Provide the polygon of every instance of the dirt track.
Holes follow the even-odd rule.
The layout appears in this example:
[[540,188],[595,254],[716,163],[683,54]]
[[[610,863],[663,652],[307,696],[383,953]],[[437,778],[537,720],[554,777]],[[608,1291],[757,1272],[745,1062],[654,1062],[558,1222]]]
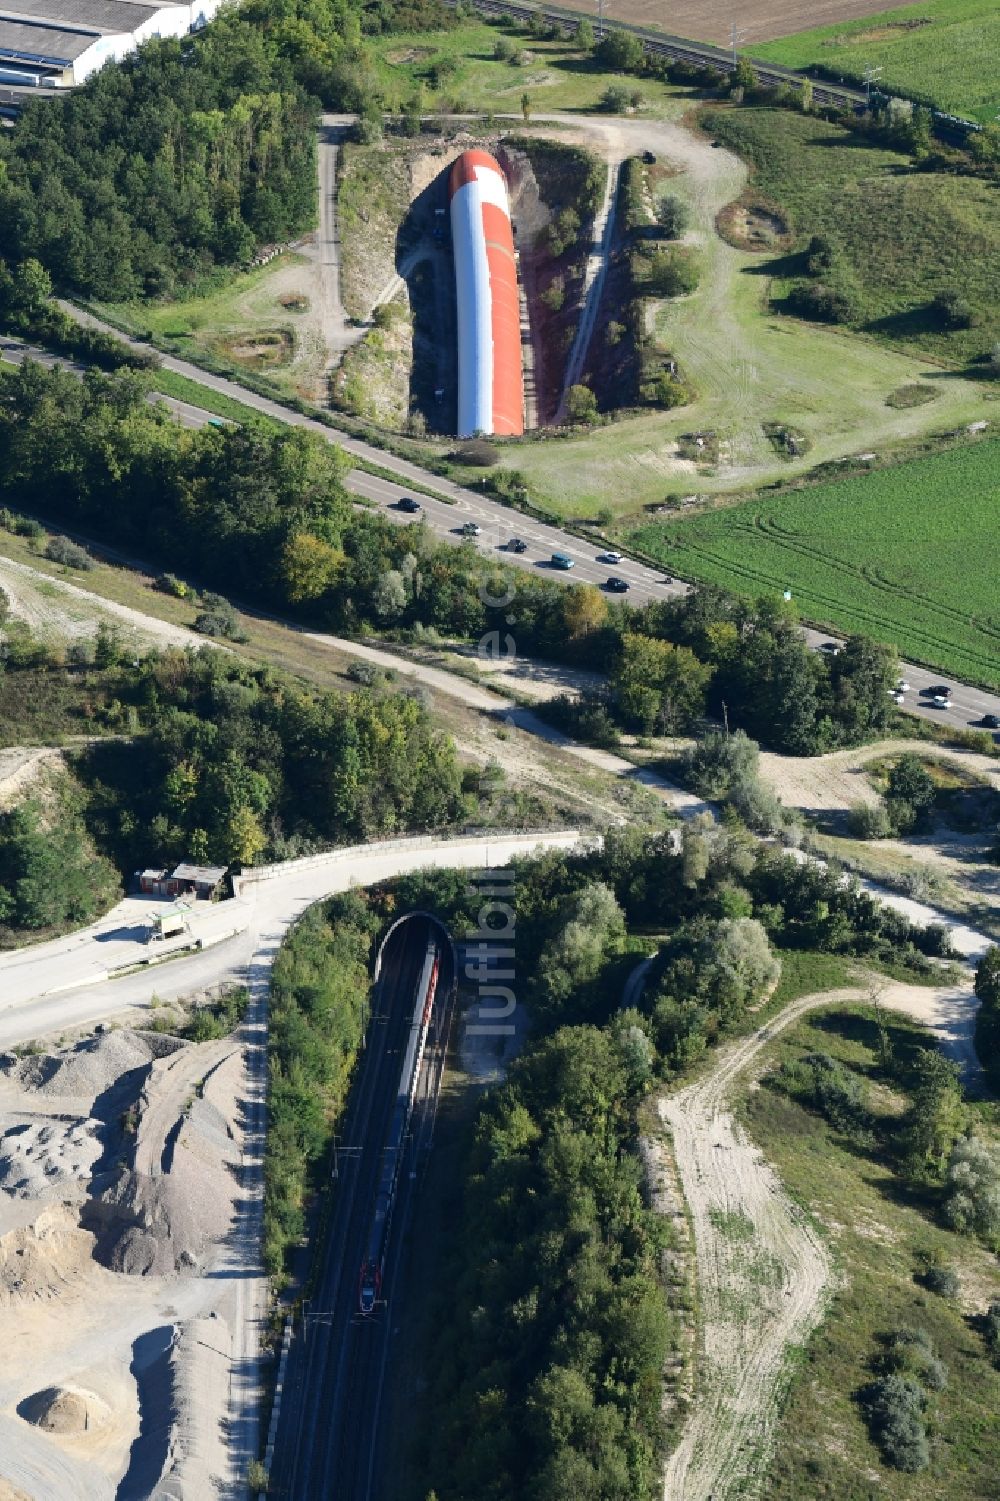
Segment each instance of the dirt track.
[[[810,995],[791,1003],[776,1019],[724,1050],[708,1075],[660,1102],[660,1116],[671,1130],[676,1161],[694,1232],[701,1318],[696,1395],[687,1424],[665,1470],[664,1501],[725,1501],[749,1494],[767,1470],[790,1351],[806,1341],[821,1319],[832,1267],[826,1246],[725,1106],[730,1086],[754,1061],[767,1041],[809,1010],[839,1002],[866,1000],[864,989],[847,989]],[[884,1004],[913,1015],[948,1041],[956,1004],[956,990],[888,984],[881,993]],[[972,1014],[971,983],[965,994],[964,1012]]]

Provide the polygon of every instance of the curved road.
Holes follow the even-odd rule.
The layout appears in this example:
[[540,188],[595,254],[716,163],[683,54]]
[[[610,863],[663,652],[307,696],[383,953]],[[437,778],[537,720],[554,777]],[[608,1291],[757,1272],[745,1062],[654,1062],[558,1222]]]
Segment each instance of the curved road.
[[55,1033],[92,1026],[128,1009],[149,1007],[153,995],[168,1001],[232,979],[248,984],[252,1001],[242,1031],[246,1064],[245,1096],[246,1108],[242,1186],[249,1208],[242,1218],[241,1246],[232,1270],[238,1307],[233,1335],[230,1411],[217,1416],[228,1432],[233,1484],[241,1494],[249,1461],[258,1455],[259,1342],[267,1305],[267,1284],[259,1261],[266,1064],[266,1002],[271,965],[291,924],[314,902],[354,886],[367,886],[422,867],[441,866],[477,869],[502,865],[537,848],[572,848],[580,840],[577,830],[437,839],[420,837],[355,847],[259,870],[241,884],[238,902],[245,925],[237,938],[155,970],[135,973],[114,982],[87,982],[105,964],[109,933],[139,961],[149,954],[137,929],[133,937],[121,936],[121,913],[114,913],[88,928],[53,942],[0,955],[0,1047],[10,1047]]

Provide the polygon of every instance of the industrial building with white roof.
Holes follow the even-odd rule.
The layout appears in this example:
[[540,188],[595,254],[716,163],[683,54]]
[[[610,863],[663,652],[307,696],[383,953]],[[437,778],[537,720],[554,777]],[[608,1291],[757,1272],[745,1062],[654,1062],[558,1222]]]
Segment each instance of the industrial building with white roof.
[[223,0],[119,0],[0,0],[0,84],[22,88],[62,88],[80,83],[110,60],[120,60],[142,43],[154,37],[178,37],[202,26],[214,16]]

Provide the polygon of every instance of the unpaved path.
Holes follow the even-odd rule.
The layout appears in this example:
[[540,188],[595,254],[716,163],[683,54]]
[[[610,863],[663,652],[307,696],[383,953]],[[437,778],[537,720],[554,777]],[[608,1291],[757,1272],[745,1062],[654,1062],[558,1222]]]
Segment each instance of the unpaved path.
[[314,304],[310,311],[314,326],[318,329],[325,347],[325,371],[338,363],[345,350],[362,338],[365,329],[350,326],[341,296],[341,252],[336,209],[338,152],[354,117],[323,114],[317,144],[317,161],[319,204],[318,228],[314,244],[303,248],[305,254],[315,261]]
[[889,755],[912,754],[927,756],[946,763],[950,761],[1000,790],[1000,762],[985,754],[904,739],[887,739],[862,746],[808,758],[786,756],[764,752],[760,758],[760,774],[785,804],[808,812],[845,811],[855,803],[876,803],[878,795],[868,779],[867,768],[873,761]]
[[10,602],[11,613],[26,623],[35,634],[48,637],[54,633],[71,638],[93,635],[102,617],[111,623],[128,626],[138,640],[162,645],[199,648],[210,644],[205,637],[187,628],[175,625],[94,593],[74,583],[0,555],[0,587]]
[[[660,1101],[660,1115],[672,1132],[674,1153],[693,1228],[702,1322],[697,1393],[679,1443],[665,1468],[664,1501],[726,1501],[744,1495],[766,1473],[791,1350],[805,1342],[822,1318],[832,1268],[828,1249],[726,1106],[733,1083],[754,1064],[766,1042],[812,1008],[867,1000],[866,990],[855,988],[810,994],[791,1003],[778,1017],[722,1051],[709,1075]],[[968,1060],[976,1003],[969,985],[934,988],[889,983],[881,990],[881,1003],[911,1015],[936,1032],[946,1049]]]
[[59,765],[63,759],[61,750],[48,747],[12,747],[0,751],[0,810],[8,809],[16,803],[44,769]]

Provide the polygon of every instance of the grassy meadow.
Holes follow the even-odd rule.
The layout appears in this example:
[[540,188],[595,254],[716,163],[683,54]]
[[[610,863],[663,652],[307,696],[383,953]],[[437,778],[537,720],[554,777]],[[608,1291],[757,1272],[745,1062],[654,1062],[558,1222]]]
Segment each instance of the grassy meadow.
[[[1000,337],[1000,200],[995,185],[972,177],[914,170],[909,159],[893,151],[865,144],[837,125],[768,108],[711,109],[702,116],[705,127],[751,163],[752,189],[779,205],[800,250],[814,233],[826,236],[842,254],[858,285],[861,313],[852,326],[870,335],[919,350],[953,365],[980,359]],[[946,331],[929,306],[937,292],[955,291],[970,304],[972,326]],[[773,277],[772,294],[779,302],[789,281],[805,274],[798,255],[770,258],[761,269]]]
[[764,495],[737,506],[637,529],[636,542],[681,575],[713,581],[749,594],[788,589],[805,617],[847,631],[862,631],[896,644],[903,654],[968,680],[1000,687],[1000,585],[996,565],[997,514],[1000,503],[1000,439],[965,444],[902,464],[771,496]]
[[1000,54],[1000,9],[994,0],[923,0],[856,20],[836,23],[753,46],[753,56],[797,68],[818,64],[854,79],[861,79],[868,65],[883,68],[882,84],[891,92],[931,101],[945,111],[989,123],[1000,108],[1000,90],[996,69],[987,60]]
[[[776,1452],[764,1488],[771,1501],[873,1501],[984,1501],[995,1493],[995,1458],[1000,1438],[1000,1373],[990,1360],[974,1316],[1000,1294],[996,1259],[975,1241],[948,1230],[938,1221],[932,1197],[906,1184],[883,1146],[861,1147],[839,1135],[819,1114],[765,1084],[744,1089],[738,1111],[756,1145],[775,1167],[790,1194],[822,1228],[833,1249],[836,1278],[825,1319],[804,1351],[793,1352],[794,1377],[777,1435]],[[907,1327],[926,1330],[948,1371],[945,1389],[933,1392],[927,1416],[932,1460],[926,1469],[911,1475],[886,1466],[870,1438],[854,1394],[872,1378],[871,1362],[888,1332]],[[769,1069],[819,1051],[837,1059],[862,1083],[877,1134],[888,1141],[906,1100],[881,1068],[875,1014],[865,1006],[814,1012],[777,1038],[766,1052]],[[961,1282],[958,1300],[940,1297],[923,1287],[917,1276],[928,1255],[955,1269]],[[892,1014],[887,1027],[895,1058],[900,1059],[927,1043],[927,1034],[907,1019]]]
[[[424,110],[457,113],[486,111],[499,114],[522,113],[522,95],[528,95],[532,112],[595,110],[608,85],[622,83],[621,76],[607,72],[567,40],[538,40],[513,25],[488,25],[477,20],[447,30],[396,34],[370,40],[371,55],[380,91],[388,109],[399,108],[418,95]],[[654,113],[670,102],[691,92],[653,79],[625,80],[642,93],[646,109]],[[502,37],[517,50],[513,61],[496,60],[493,50]]]

